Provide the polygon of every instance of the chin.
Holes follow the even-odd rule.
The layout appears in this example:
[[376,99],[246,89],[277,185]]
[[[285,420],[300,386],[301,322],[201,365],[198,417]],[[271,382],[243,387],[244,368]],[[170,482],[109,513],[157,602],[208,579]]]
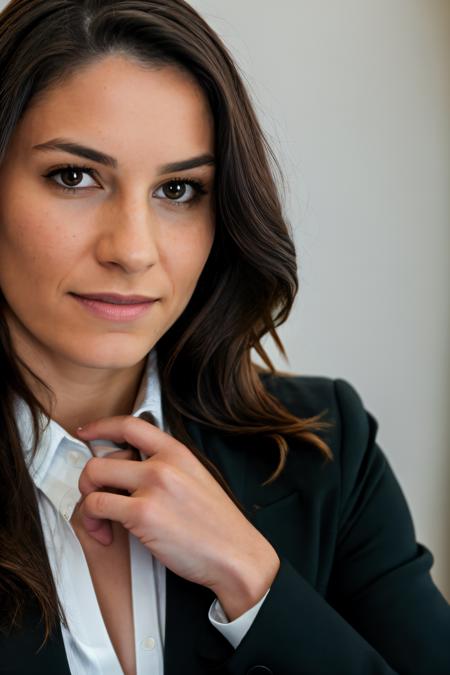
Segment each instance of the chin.
[[54,353],[59,352],[61,359],[69,361],[75,366],[89,368],[112,369],[121,369],[133,367],[144,359],[153,346],[148,341],[136,340],[132,340],[129,336],[121,335],[119,340],[116,335],[114,340],[111,340],[106,337],[91,342],[87,340],[74,345],[74,349],[68,349],[67,343],[61,351],[55,349]]

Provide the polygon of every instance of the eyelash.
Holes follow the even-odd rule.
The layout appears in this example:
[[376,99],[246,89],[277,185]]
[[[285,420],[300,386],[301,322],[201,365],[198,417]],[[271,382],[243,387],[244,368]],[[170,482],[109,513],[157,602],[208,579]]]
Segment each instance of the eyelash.
[[[178,207],[185,206],[183,207],[189,206],[201,199],[203,195],[207,194],[204,183],[201,181],[196,179],[179,177],[175,177],[160,185],[157,189],[173,183],[180,183],[189,185],[194,188],[196,193],[193,198],[187,201],[181,202],[178,200],[171,200],[167,198],[163,200],[173,204]],[[74,170],[82,173],[86,173],[93,178],[95,177],[95,168],[71,164],[67,164],[62,166],[57,167],[43,176],[50,180],[56,175],[67,169]],[[67,187],[61,185],[55,181],[51,181],[57,188],[66,193],[77,193],[88,188]]]

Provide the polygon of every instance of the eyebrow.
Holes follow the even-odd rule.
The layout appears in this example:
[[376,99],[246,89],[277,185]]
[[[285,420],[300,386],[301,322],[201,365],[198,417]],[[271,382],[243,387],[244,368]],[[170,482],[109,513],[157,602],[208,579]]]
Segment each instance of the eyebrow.
[[[33,149],[48,151],[49,150],[60,150],[113,168],[117,168],[118,162],[116,158],[92,148],[73,142],[67,139],[56,138],[43,143],[33,146]],[[166,164],[158,167],[158,174],[163,174],[190,169],[205,165],[212,165],[215,163],[214,158],[211,154],[203,154],[188,159]]]

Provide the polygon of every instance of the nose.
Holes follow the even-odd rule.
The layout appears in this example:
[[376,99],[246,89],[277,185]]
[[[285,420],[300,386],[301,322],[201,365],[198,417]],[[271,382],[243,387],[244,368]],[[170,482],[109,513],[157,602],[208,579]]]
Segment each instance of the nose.
[[110,204],[110,209],[108,213],[103,212],[101,217],[103,221],[101,229],[101,234],[97,240],[97,259],[104,265],[115,265],[120,267],[129,274],[141,272],[155,265],[159,258],[157,238],[158,225],[156,216],[152,212],[148,202],[148,198],[139,197],[134,199],[125,199]]

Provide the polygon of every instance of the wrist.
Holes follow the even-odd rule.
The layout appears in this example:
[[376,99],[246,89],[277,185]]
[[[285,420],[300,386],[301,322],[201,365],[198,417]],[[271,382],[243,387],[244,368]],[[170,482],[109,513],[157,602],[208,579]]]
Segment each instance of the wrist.
[[255,559],[246,563],[236,556],[230,557],[227,562],[222,581],[212,587],[229,621],[233,621],[251,608],[266,594],[278,572],[280,565],[280,559],[270,543],[264,556],[259,556]]

